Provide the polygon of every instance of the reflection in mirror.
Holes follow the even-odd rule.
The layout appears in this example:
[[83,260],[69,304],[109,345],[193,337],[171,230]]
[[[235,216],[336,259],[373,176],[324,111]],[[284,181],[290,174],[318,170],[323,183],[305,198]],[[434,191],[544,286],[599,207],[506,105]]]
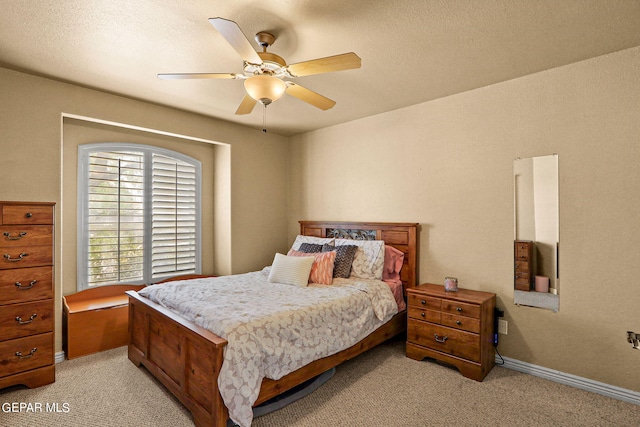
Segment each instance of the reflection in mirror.
[[514,283],[516,304],[547,308],[558,311],[559,271],[558,266],[559,240],[558,155],[553,155],[529,158],[519,158],[514,161],[514,205],[515,209],[514,224],[515,241],[514,250]]

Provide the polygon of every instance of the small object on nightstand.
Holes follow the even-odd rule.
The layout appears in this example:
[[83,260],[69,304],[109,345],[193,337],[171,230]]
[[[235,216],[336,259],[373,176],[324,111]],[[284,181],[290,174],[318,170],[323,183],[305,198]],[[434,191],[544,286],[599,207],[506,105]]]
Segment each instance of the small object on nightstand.
[[452,292],[457,292],[458,290],[458,279],[454,277],[445,277],[445,280],[444,285],[445,291]]

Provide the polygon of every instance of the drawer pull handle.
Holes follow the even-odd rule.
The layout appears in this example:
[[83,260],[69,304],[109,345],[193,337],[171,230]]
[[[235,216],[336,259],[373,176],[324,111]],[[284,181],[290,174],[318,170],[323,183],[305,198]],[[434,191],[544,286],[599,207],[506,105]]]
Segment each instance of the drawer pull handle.
[[31,212],[27,212],[25,215],[26,218],[31,218],[33,216]]
[[457,307],[456,310],[456,311],[461,312],[462,312],[462,308],[461,307]]
[[425,312],[421,312],[421,316],[424,317],[426,316]]
[[462,322],[458,320],[457,319],[456,323],[458,326],[462,324]]
[[18,289],[22,290],[26,290],[32,288],[37,282],[37,280],[34,280],[30,282],[28,286],[24,286],[21,282],[15,282],[15,286],[19,288]]
[[448,338],[447,336],[441,337],[440,337],[436,334],[434,334],[435,340],[437,342],[441,343],[445,343]]
[[12,237],[10,232],[5,232],[3,233],[7,240],[19,240],[26,235],[27,235],[27,232],[21,232],[17,234],[19,235],[13,236]]
[[22,260],[24,256],[27,256],[28,254],[23,252],[23,253],[20,254],[18,258],[14,258],[12,259],[10,254],[4,254],[4,258],[5,258],[10,262],[17,262]]
[[37,348],[32,348],[29,353],[30,354],[25,355],[21,355],[23,354],[19,351],[18,351],[14,354],[21,359],[26,359],[32,357],[37,350]]
[[421,304],[424,305],[426,305],[426,300],[421,300]]
[[14,319],[21,325],[29,324],[29,323],[33,322],[36,317],[37,317],[37,313],[35,313],[31,315],[29,320],[23,321],[21,317],[19,316],[18,316]]

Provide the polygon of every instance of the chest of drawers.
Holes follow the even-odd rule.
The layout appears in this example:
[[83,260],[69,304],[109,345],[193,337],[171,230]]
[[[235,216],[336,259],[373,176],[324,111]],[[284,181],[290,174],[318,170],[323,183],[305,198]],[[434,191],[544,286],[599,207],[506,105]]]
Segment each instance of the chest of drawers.
[[534,242],[530,241],[516,240],[514,243],[514,286],[516,290],[528,291],[533,290],[536,265]]
[[8,202],[0,202],[0,389],[17,384],[23,384],[31,388],[55,382],[54,349],[54,306],[53,302],[54,288],[54,203]]
[[427,357],[455,366],[464,376],[481,382],[495,365],[495,351],[493,346],[495,294],[491,293],[460,289],[456,292],[445,292],[443,285],[423,284],[407,290],[408,319],[407,332],[406,356],[420,361]]

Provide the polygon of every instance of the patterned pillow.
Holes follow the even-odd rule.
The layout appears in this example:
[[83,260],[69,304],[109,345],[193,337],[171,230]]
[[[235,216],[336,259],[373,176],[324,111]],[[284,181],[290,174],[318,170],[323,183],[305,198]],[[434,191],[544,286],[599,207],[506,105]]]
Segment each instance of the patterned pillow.
[[336,256],[336,252],[308,253],[301,252],[290,249],[287,255],[293,257],[308,257],[313,255],[314,259],[309,278],[309,282],[313,283],[331,285],[333,277],[334,264]]
[[333,273],[333,277],[342,278],[348,278],[351,272],[352,264],[357,248],[355,245],[346,245],[336,246],[329,244],[324,244],[322,247],[322,252],[336,251],[336,255]]
[[358,246],[352,265],[350,277],[357,277],[367,279],[374,279],[381,280],[384,265],[384,241],[380,240],[370,240],[366,241],[358,240],[336,239],[336,246],[347,245],[354,245]]
[[302,243],[299,248],[298,250],[299,252],[312,253],[316,253],[323,252],[323,245],[321,244],[307,243]]
[[268,278],[269,282],[280,283],[303,287],[307,286],[314,261],[312,257],[308,255],[304,258],[295,258],[276,253]]

